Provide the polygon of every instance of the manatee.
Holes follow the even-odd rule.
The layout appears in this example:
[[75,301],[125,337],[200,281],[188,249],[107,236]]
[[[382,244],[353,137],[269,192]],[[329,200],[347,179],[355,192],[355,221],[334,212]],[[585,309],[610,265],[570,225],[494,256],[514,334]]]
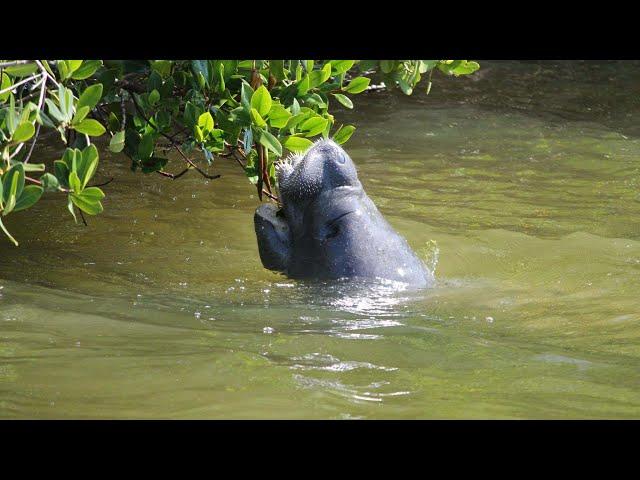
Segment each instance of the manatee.
[[385,219],[365,192],[358,177],[355,165],[347,153],[332,140],[320,140],[312,145],[304,155],[291,156],[277,165],[278,192],[282,208],[270,203],[260,205],[255,212],[254,221],[260,258],[265,268],[283,273],[291,278],[308,279],[336,279],[343,278],[386,279],[419,286],[428,286],[434,282],[434,276],[411,249],[406,240],[397,233]]

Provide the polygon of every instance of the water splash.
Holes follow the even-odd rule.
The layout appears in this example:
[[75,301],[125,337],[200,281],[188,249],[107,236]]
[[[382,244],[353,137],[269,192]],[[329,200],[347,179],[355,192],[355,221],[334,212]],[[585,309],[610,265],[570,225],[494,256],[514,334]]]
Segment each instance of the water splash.
[[418,250],[418,255],[421,260],[427,268],[435,275],[436,268],[438,263],[440,250],[435,240],[432,239],[425,243],[426,245]]

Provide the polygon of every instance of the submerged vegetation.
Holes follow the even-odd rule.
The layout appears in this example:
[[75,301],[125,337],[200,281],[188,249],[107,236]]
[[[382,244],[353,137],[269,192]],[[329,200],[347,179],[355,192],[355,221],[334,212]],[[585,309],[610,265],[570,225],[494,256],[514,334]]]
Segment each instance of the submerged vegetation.
[[[65,194],[69,212],[77,223],[76,213],[94,215],[103,211],[104,191],[90,182],[97,169],[100,153],[94,142],[101,137],[107,138],[109,151],[125,153],[131,160],[131,169],[176,179],[192,170],[207,178],[218,178],[206,171],[216,157],[229,157],[240,165],[262,199],[263,195],[275,200],[275,161],[286,153],[304,151],[316,136],[331,137],[340,144],[348,142],[356,126],[337,124],[331,111],[336,104],[349,109],[354,107],[353,96],[372,88],[396,87],[409,96],[420,84],[429,92],[433,71],[454,75],[471,74],[480,67],[476,62],[464,60],[150,60],[132,61],[90,60],[0,60],[0,227],[14,244],[19,245],[2,221],[8,214],[32,207],[46,191]],[[50,167],[34,159],[34,147],[46,131],[59,136],[66,149],[62,157]],[[178,168],[169,164],[168,154],[174,150],[182,165]]]

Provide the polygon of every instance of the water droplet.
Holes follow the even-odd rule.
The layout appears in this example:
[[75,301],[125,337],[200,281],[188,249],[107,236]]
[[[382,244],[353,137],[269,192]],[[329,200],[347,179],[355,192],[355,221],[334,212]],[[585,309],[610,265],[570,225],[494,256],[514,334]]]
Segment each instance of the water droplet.
[[275,331],[276,330],[271,327],[264,327],[263,329],[263,333],[267,334],[271,334],[275,332]]

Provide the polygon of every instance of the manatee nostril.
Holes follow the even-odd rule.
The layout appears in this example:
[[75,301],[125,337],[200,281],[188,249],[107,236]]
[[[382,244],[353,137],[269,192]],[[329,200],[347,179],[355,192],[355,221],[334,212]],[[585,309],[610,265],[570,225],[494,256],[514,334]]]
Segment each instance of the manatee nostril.
[[337,155],[337,162],[341,164],[345,164],[346,160],[345,154],[341,153]]

